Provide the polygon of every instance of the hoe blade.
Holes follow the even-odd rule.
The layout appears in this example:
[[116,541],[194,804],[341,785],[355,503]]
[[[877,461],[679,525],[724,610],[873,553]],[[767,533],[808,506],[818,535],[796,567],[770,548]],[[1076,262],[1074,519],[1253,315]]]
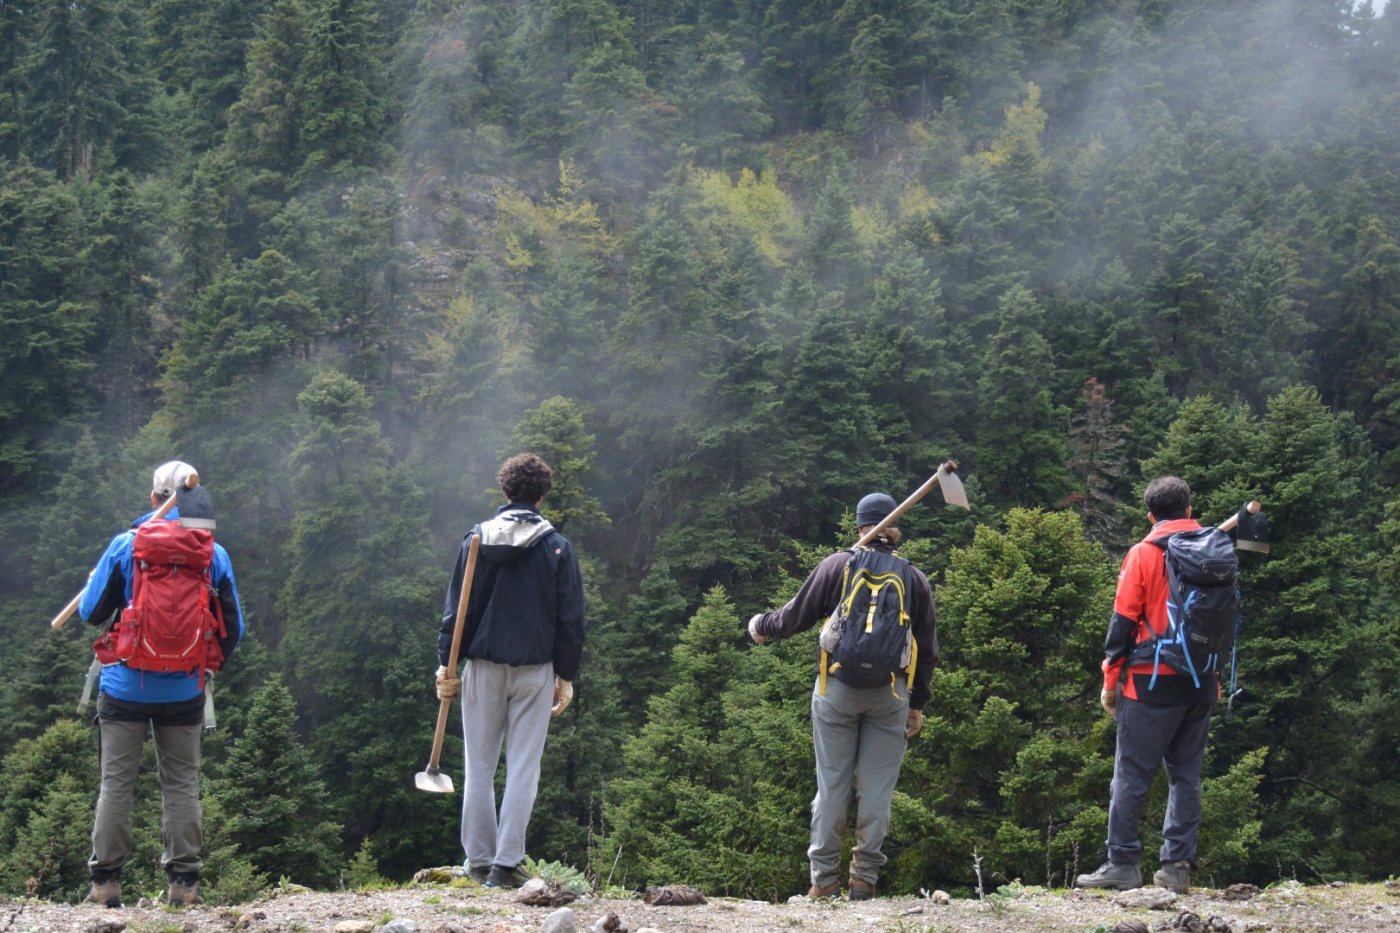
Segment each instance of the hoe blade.
[[955,472],[949,469],[940,470],[939,486],[947,505],[960,507],[964,509],[970,509],[969,501],[966,494],[964,485]]
[[431,767],[415,775],[415,787],[420,791],[445,794],[453,793],[455,788],[450,777],[439,770]]

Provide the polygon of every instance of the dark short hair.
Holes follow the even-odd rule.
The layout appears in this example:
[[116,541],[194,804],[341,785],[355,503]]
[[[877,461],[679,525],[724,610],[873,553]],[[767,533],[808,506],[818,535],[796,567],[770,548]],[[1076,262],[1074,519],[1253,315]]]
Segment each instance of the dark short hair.
[[527,452],[516,455],[506,460],[499,469],[497,477],[500,488],[510,501],[532,505],[540,501],[551,490],[553,483],[553,474],[548,464],[536,454]]
[[1191,493],[1188,484],[1183,480],[1174,476],[1163,476],[1152,480],[1148,485],[1144,494],[1144,503],[1148,511],[1158,520],[1167,520],[1185,518],[1190,505]]

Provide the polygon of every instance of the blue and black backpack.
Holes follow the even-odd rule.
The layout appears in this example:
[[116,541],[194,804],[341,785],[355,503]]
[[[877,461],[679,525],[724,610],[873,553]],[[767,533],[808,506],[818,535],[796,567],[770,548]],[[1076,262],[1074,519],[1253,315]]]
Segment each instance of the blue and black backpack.
[[1149,688],[1155,685],[1158,669],[1163,663],[1201,686],[1201,676],[1221,672],[1227,659],[1232,660],[1240,618],[1239,563],[1233,540],[1224,532],[1212,526],[1162,536],[1149,541],[1163,550],[1168,589],[1167,602],[1168,625],[1166,632],[1138,646],[1133,653],[1137,663],[1153,662],[1154,668]]

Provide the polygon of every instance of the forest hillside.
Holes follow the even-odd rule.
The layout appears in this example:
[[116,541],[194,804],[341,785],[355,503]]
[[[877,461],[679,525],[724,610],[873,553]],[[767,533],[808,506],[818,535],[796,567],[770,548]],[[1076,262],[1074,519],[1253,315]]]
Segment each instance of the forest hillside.
[[[75,714],[94,631],[46,624],[82,585],[108,540],[146,510],[152,468],[174,457],[195,464],[218,509],[218,539],[232,556],[250,636],[215,684],[218,728],[204,739],[205,888],[211,902],[240,903],[284,879],[322,889],[406,880],[421,866],[459,861],[458,800],[413,790],[432,744],[436,631],[461,536],[500,504],[494,473],[506,455],[533,449],[557,470],[545,513],[581,553],[590,628],[575,704],[552,725],[528,851],[607,888],[685,882],[712,894],[781,901],[804,889],[813,771],[809,719],[815,635],[757,649],[744,637],[749,614],[781,605],[821,557],[852,542],[855,501],[874,489],[902,498],[949,458],[960,464],[971,512],[926,500],[901,519],[907,555],[934,581],[942,652],[924,727],[903,764],[881,894],[971,893],[975,852],[987,885],[1063,885],[1102,848],[1115,726],[1098,708],[1099,663],[1119,559],[1148,529],[1140,494],[1149,478],[1171,472],[1191,483],[1197,513],[1216,523],[1257,498],[1272,524],[1271,554],[1243,554],[1238,699],[1211,724],[1199,873],[1201,884],[1385,880],[1400,863],[1400,230],[1400,14],[1342,0],[83,0],[0,4],[0,785],[0,892],[73,900],[84,894],[97,766],[92,725]],[[148,767],[139,792],[132,886],[159,888],[159,797]],[[1145,824],[1151,852],[1166,792],[1156,787]],[[443,761],[460,776],[461,738],[450,734]]]

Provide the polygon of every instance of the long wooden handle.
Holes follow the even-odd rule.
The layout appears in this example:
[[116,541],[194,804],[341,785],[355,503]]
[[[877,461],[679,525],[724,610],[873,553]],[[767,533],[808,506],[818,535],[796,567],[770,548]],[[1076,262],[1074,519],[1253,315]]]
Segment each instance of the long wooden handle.
[[885,529],[893,525],[905,512],[928,494],[940,481],[944,474],[954,472],[957,468],[957,464],[950,460],[941,465],[936,472],[887,516],[857,541],[855,547],[863,547],[876,540]]
[[[76,611],[86,589],[85,585],[54,618],[50,624],[51,629],[59,630]],[[172,493],[156,510],[148,520],[160,520],[177,504],[177,497]],[[186,489],[192,489],[199,485],[199,478],[197,473],[191,472],[185,482]]]
[[[1228,532],[1232,530],[1238,525],[1239,519],[1239,513],[1238,511],[1217,526],[1221,531]],[[1261,503],[1256,500],[1252,500],[1245,505],[1244,509],[1251,514],[1257,513],[1261,507]]]
[[[473,535],[470,541],[462,585],[460,590],[447,666],[449,673],[456,673],[457,660],[465,622],[467,605],[469,601],[479,548],[479,536]],[[441,700],[428,770],[433,773],[438,770],[447,721],[452,701],[451,697]]]

